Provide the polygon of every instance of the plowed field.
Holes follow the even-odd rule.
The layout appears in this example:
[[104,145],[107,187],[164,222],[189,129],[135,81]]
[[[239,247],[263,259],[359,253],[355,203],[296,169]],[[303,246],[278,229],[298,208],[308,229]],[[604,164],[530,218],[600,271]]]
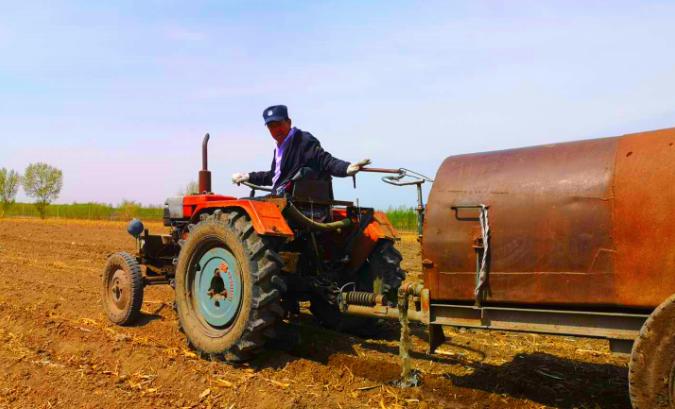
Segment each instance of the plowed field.
[[[423,327],[414,327],[413,365],[421,371],[423,386],[404,390],[387,385],[398,376],[398,328],[394,323],[375,339],[328,331],[318,326],[307,312],[289,326],[301,336],[294,344],[276,346],[245,366],[202,360],[188,350],[170,303],[173,297],[170,287],[151,287],[146,290],[142,321],[134,327],[116,327],[107,321],[99,301],[101,270],[109,253],[121,250],[134,252],[134,241],[126,233],[124,223],[52,220],[0,219],[0,408],[159,408],[163,407],[208,408],[536,408],[628,408],[626,358],[611,356],[605,341],[576,338],[446,329],[449,340],[435,356],[426,356]],[[419,248],[412,234],[400,242],[408,271],[419,270]],[[163,229],[162,225],[150,225],[151,232]]]

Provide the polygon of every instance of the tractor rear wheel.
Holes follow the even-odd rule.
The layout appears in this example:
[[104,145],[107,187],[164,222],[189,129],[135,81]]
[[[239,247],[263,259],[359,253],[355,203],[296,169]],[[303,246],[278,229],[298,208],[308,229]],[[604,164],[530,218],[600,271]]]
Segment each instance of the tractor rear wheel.
[[279,275],[282,262],[269,240],[256,234],[247,215],[239,209],[225,212],[218,210],[194,226],[180,252],[176,272],[176,303],[180,324],[191,346],[204,356],[235,361],[246,360],[263,347],[267,337],[273,335],[271,327],[284,315],[279,303],[283,282]]
[[135,322],[140,315],[140,311],[143,301],[143,280],[140,266],[134,257],[125,252],[118,252],[109,257],[104,268],[102,287],[102,301],[104,309],[110,321],[118,325],[129,325]]
[[[356,283],[356,290],[372,292],[385,295],[390,305],[395,306],[397,302],[397,296],[398,290],[405,278],[405,272],[400,266],[402,259],[400,252],[395,247],[392,240],[380,240],[374,248],[367,261],[358,273],[359,277]],[[310,311],[323,326],[332,329],[357,332],[373,323],[372,319],[360,317],[349,317],[349,323],[345,321],[344,315],[340,312],[336,303],[316,295],[311,301]]]
[[675,409],[675,294],[654,310],[643,326],[633,346],[629,368],[629,388],[632,405],[636,409]]
[[393,241],[389,240],[381,240],[377,245],[368,259],[368,262],[364,276],[373,286],[372,291],[378,294],[383,294],[390,304],[396,306],[398,299],[398,290],[405,278],[405,271],[401,269],[400,265],[402,260],[402,255],[395,247]]

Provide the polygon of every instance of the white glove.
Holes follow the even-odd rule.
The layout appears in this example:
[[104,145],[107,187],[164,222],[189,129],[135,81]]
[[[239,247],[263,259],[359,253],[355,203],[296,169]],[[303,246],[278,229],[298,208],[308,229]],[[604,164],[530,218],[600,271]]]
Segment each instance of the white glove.
[[247,173],[234,173],[232,176],[232,182],[236,184],[241,184],[239,183],[247,182],[249,179],[249,174]]
[[371,163],[370,159],[363,159],[363,160],[350,164],[347,168],[346,173],[349,177],[354,175],[361,170],[361,168]]

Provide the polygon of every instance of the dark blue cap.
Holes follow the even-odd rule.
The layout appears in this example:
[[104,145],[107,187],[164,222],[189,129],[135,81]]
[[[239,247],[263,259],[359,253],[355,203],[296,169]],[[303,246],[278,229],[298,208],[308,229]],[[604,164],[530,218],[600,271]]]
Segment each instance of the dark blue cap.
[[280,121],[289,119],[288,114],[287,107],[284,105],[274,105],[276,106],[271,106],[267,108],[263,111],[263,116],[266,126],[270,122],[276,121]]

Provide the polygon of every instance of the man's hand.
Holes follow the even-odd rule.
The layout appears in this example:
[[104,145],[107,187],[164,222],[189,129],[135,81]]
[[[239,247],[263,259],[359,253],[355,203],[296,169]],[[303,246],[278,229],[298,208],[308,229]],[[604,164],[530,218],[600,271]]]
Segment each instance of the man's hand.
[[346,173],[349,177],[354,175],[361,170],[361,168],[371,163],[370,159],[363,159],[363,160],[350,164],[347,168]]
[[232,176],[232,182],[236,184],[241,184],[239,183],[247,182],[249,179],[249,174],[247,173],[234,173]]

